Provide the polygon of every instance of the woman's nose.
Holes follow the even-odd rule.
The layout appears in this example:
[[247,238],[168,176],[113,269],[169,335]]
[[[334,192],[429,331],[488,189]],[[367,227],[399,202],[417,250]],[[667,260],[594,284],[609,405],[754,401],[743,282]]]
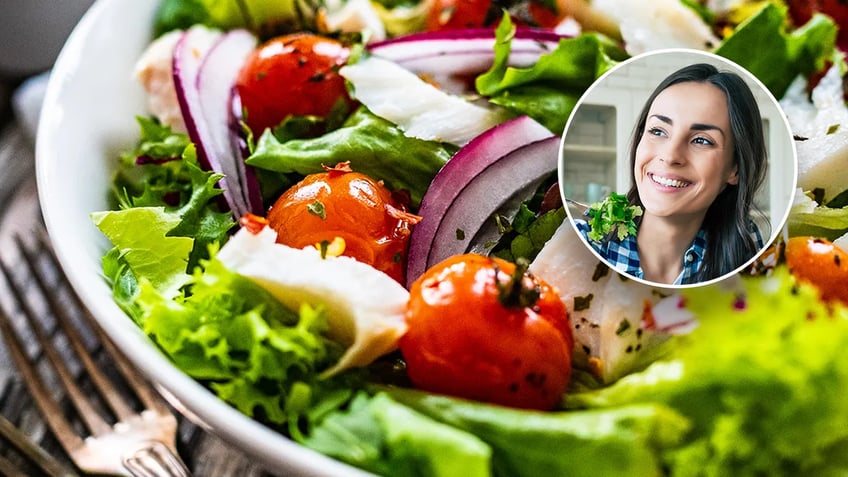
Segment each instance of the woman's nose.
[[686,154],[685,143],[682,141],[671,139],[665,143],[660,152],[660,160],[669,165],[680,165],[686,162]]

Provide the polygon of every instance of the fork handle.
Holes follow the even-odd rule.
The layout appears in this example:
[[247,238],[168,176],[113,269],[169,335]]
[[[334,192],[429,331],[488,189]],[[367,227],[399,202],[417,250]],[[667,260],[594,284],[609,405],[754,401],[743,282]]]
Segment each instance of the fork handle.
[[182,460],[171,448],[160,442],[151,442],[137,450],[129,456],[124,457],[123,462],[124,467],[132,477],[191,477],[191,473]]

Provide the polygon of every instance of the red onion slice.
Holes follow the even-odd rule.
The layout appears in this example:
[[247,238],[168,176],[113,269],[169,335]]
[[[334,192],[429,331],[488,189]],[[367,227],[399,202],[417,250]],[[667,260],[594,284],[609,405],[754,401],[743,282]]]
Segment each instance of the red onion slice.
[[190,138],[197,145],[200,164],[224,176],[219,185],[224,191],[224,197],[236,219],[253,210],[261,213],[261,206],[257,209],[250,190],[258,188],[253,177],[248,174],[239,146],[233,139],[231,132],[231,104],[233,86],[239,71],[248,55],[256,47],[257,39],[246,30],[234,30],[224,34],[203,28],[194,27],[186,32],[175,47],[173,73],[179,102]]
[[[473,239],[495,212],[519,192],[551,174],[556,168],[559,138],[531,118],[521,116],[490,129],[473,140],[459,151],[436,175],[422,201],[418,214],[422,216],[422,221],[414,227],[410,240],[407,270],[407,283],[410,284],[430,266],[452,254],[465,252]],[[464,238],[459,240],[457,229]]]

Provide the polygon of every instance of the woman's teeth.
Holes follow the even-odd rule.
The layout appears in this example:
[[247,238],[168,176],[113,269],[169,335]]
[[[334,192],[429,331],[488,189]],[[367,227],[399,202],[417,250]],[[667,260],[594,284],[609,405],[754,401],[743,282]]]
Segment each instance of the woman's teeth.
[[671,179],[655,175],[650,175],[651,179],[655,182],[661,185],[669,187],[681,188],[685,187],[689,185],[689,183],[681,180]]

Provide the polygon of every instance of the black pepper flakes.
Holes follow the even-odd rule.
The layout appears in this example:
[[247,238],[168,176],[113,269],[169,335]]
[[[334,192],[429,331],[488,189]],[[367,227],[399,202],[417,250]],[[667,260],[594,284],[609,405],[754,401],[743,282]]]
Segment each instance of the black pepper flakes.
[[841,260],[839,255],[838,254],[834,254],[834,262],[837,267],[840,267],[841,265]]
[[592,354],[591,353],[591,349],[586,345],[583,345],[582,348],[584,352],[588,355]]
[[542,373],[530,372],[525,377],[525,381],[531,386],[535,388],[541,388],[544,386],[546,379],[546,374]]

